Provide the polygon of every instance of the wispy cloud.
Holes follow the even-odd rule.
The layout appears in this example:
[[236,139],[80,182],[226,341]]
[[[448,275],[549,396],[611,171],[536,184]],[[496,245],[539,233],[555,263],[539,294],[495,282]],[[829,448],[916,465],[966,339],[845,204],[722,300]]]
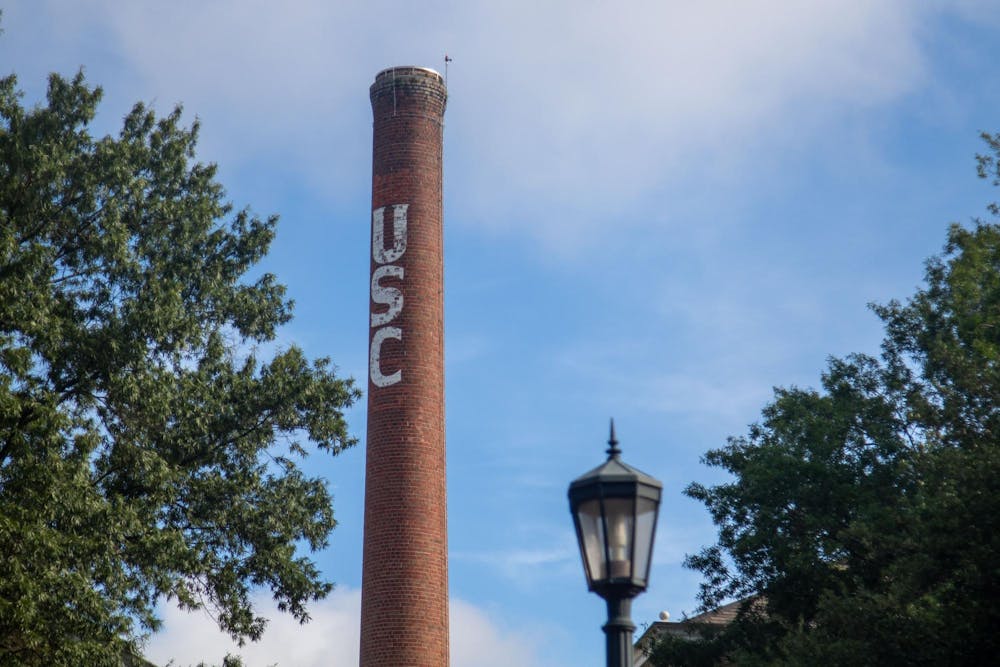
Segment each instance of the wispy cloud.
[[517,576],[523,572],[523,568],[533,568],[554,565],[560,565],[575,557],[575,551],[565,546],[535,549],[522,549],[492,552],[488,551],[464,552],[456,552],[452,554],[454,560],[481,563],[495,567],[508,576]]
[[[450,553],[451,560],[457,564],[469,564],[479,566],[517,586],[529,585],[546,577],[571,573],[575,576],[579,574],[579,558],[575,535],[569,528],[569,521],[556,526],[538,521],[533,522],[527,517],[523,517],[517,531],[523,536],[517,539],[509,538],[495,548],[459,548]],[[529,547],[518,546],[512,548],[512,544],[524,545],[529,540],[534,544]],[[524,535],[532,536],[525,540]]]

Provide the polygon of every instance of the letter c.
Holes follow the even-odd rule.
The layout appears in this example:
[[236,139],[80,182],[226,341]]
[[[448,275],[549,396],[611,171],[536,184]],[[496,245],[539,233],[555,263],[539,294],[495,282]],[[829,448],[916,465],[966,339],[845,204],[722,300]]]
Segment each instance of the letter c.
[[381,388],[393,385],[401,381],[402,376],[401,369],[387,376],[382,373],[380,364],[381,350],[382,343],[388,338],[402,341],[402,330],[397,327],[385,327],[376,330],[372,338],[370,349],[370,379],[375,386]]

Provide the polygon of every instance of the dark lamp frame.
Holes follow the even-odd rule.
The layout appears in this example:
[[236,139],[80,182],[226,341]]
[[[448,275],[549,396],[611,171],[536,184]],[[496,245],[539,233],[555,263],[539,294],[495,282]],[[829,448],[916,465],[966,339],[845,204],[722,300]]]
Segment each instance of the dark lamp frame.
[[607,600],[609,619],[604,628],[607,638],[608,667],[629,667],[632,663],[631,640],[635,627],[630,618],[631,600],[647,588],[663,484],[654,478],[622,462],[612,420],[607,462],[571,482],[568,493],[570,506],[589,590]]

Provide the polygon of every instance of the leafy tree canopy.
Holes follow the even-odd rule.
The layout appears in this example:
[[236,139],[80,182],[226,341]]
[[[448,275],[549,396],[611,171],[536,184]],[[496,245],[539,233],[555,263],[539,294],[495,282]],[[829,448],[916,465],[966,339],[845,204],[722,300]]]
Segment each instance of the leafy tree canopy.
[[335,524],[327,487],[299,468],[306,441],[333,455],[352,444],[342,413],[359,395],[351,380],[338,378],[328,359],[310,360],[296,347],[261,356],[256,346],[274,340],[278,327],[290,320],[292,303],[272,274],[250,273],[269,249],[277,218],[262,219],[227,203],[214,166],[194,162],[198,123],[184,128],[179,107],[162,119],[139,103],[126,116],[119,136],[94,137],[87,130],[102,94],[79,74],[71,80],[51,75],[45,103],[25,109],[14,75],[0,80],[0,665],[116,665],[159,625],[153,607],[164,596],[187,609],[206,609],[235,640],[258,639],[266,625],[249,600],[254,587],[269,587],[280,609],[305,622],[308,602],[325,596],[332,587],[297,547],[322,548]]
[[[872,307],[886,328],[881,355],[830,359],[820,391],[795,388],[779,389],[749,433],[706,455],[705,462],[731,473],[731,481],[710,487],[692,483],[685,492],[706,505],[719,529],[717,543],[688,558],[687,565],[705,574],[699,597],[705,610],[731,599],[748,600],[735,623],[696,646],[675,638],[662,641],[652,654],[654,665],[718,665],[723,656],[739,665],[952,665],[988,664],[1000,654],[1000,524],[1000,224],[977,219],[973,228],[952,225],[943,254],[927,262],[925,286],[907,301]],[[989,151],[978,157],[979,175],[1000,186],[1000,135],[985,135]],[[1000,209],[993,203],[987,209],[996,219]]]

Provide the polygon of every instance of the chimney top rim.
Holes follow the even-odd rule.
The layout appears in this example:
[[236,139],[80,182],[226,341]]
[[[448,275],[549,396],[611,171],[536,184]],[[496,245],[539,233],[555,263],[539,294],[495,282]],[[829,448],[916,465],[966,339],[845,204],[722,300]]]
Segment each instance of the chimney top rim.
[[443,77],[440,72],[428,67],[409,65],[399,65],[397,66],[387,67],[378,72],[375,77],[376,81],[384,75],[388,75],[394,71],[399,70],[423,72],[434,76],[443,81]]

